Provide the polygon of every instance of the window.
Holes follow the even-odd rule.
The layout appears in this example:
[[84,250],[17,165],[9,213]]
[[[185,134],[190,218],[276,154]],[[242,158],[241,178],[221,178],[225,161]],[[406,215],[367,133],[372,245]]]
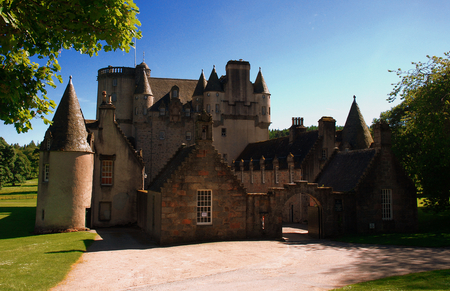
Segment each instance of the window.
[[159,110],[159,115],[161,116],[165,116],[165,108],[163,107],[162,106]]
[[185,116],[188,117],[192,116],[191,115],[191,113],[190,108],[186,108],[185,112]]
[[221,135],[222,137],[226,137],[227,134],[226,129],[227,128],[222,128],[221,131]]
[[327,149],[322,149],[322,159],[325,160],[328,158],[328,154]]
[[289,183],[294,183],[294,167],[293,165],[289,165]]
[[147,115],[148,111],[149,110],[145,107],[144,106],[143,113],[145,115]]
[[49,164],[45,164],[44,167],[44,175],[43,180],[45,181],[49,181]]
[[113,177],[113,160],[102,160],[102,164],[101,181],[101,185],[112,185]]
[[175,88],[172,92],[172,97],[174,98],[178,98],[178,90],[176,89]]
[[51,140],[49,137],[47,140],[47,150],[49,151],[51,147]]
[[219,104],[216,104],[215,107],[215,112],[218,113],[220,112],[220,109]]
[[262,113],[262,115],[266,115],[266,107],[264,106],[261,107]]
[[191,132],[186,132],[186,140],[188,140],[188,141],[192,139],[192,135]]
[[275,170],[274,168],[275,174],[275,183],[278,184],[279,182],[279,166],[275,166]]
[[207,104],[206,112],[209,113],[210,113],[211,109],[211,108],[210,104]]
[[392,202],[392,189],[383,189],[381,190],[382,198],[382,220],[391,220],[393,219]]
[[135,115],[138,115],[138,107],[135,107]]
[[160,140],[164,140],[165,138],[165,131],[160,131],[159,134],[159,138]]
[[113,102],[117,101],[117,93],[114,92],[114,94],[113,92],[111,97]]
[[117,86],[117,79],[113,79],[112,84],[113,86]]
[[197,224],[201,225],[205,225],[212,224],[212,190],[198,190],[197,193]]

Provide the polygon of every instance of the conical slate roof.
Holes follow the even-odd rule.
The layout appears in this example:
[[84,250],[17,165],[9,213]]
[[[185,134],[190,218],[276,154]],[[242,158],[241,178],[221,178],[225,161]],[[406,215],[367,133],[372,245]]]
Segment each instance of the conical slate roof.
[[348,115],[344,128],[342,132],[342,138],[341,149],[348,148],[352,150],[369,148],[372,143],[373,143],[373,139],[366,124],[358,106],[356,102],[356,98],[354,95],[354,100]]
[[146,71],[144,70],[148,69],[148,67],[145,63],[141,63],[140,65],[136,66],[137,81],[136,88],[134,94],[154,95],[153,94],[147,78]]
[[263,93],[270,94],[270,93],[267,86],[261,71],[261,67],[260,69],[254,84],[254,93]]
[[208,81],[207,85],[204,91],[223,91],[221,82],[220,81],[217,75],[215,67],[213,67],[213,69],[209,78]]
[[48,129],[51,133],[51,142],[50,151],[67,151],[90,152],[93,151],[87,141],[88,133],[86,129],[85,121],[76,95],[74,87],[72,83],[72,79],[70,79],[69,83],[60,102],[53,119],[53,123]]
[[193,96],[202,96],[205,90],[207,83],[206,79],[204,75],[203,71],[203,69],[199,79],[194,91]]

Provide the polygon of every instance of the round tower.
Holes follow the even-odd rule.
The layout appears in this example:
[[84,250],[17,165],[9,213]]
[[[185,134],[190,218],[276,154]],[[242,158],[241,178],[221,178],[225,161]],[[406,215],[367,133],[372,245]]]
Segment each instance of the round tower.
[[147,118],[148,110],[153,104],[153,94],[150,85],[149,85],[147,72],[150,72],[148,67],[144,62],[136,66],[135,74],[136,78],[136,87],[134,91],[133,98],[133,115],[132,119],[134,123],[139,122],[145,122]]
[[271,122],[271,114],[270,99],[271,95],[265,81],[260,68],[256,79],[253,87],[254,91],[255,98],[259,104],[258,113],[259,117],[259,121],[264,124],[267,124],[267,128]]
[[72,230],[84,230],[91,221],[86,221],[86,210],[90,208],[92,191],[93,173],[93,166],[92,137],[87,131],[79,103],[71,79],[53,118],[53,123],[49,128],[46,133],[40,149],[38,193],[36,212],[35,232],[40,233],[56,232]]

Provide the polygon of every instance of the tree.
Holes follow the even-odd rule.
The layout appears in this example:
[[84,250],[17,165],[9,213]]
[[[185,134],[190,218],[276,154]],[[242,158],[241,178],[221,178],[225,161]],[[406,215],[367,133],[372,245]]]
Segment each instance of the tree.
[[15,155],[14,147],[9,145],[1,136],[0,138],[0,189],[8,182],[13,178],[13,175],[10,169],[14,167],[14,163]]
[[[44,0],[0,0],[0,77],[2,81],[0,85],[0,118],[6,124],[13,124],[18,132],[25,132],[32,128],[30,120],[35,117],[41,118],[47,125],[50,121],[45,116],[55,108],[55,103],[47,97],[46,85],[55,87],[54,78],[62,82],[62,78],[56,73],[61,70],[57,60],[62,49],[73,49],[89,56],[97,55],[100,50],[109,51],[119,49],[128,52],[133,43],[132,38],[141,38],[141,33],[137,28],[140,24],[136,17],[139,12],[138,7],[130,0],[62,0],[58,1]],[[32,56],[42,60],[44,66],[32,61]]]
[[402,99],[402,103],[388,111],[381,114],[379,118],[389,122],[393,132],[393,149],[403,164],[405,168],[418,187],[419,192],[425,197],[425,205],[436,211],[450,209],[449,199],[450,195],[450,146],[450,53],[445,53],[445,57],[427,56],[428,63],[413,63],[415,68],[406,72],[399,69],[395,71],[401,80],[396,84],[387,101],[392,102],[398,98]]

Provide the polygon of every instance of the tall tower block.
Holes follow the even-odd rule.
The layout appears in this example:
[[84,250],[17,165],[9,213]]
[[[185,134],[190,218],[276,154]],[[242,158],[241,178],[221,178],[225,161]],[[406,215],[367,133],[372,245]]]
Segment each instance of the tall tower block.
[[72,81],[70,80],[54,116],[53,123],[46,132],[45,136],[40,149],[40,166],[36,215],[35,232],[40,233],[55,232],[71,230],[84,230],[86,226],[86,209],[90,208],[92,192],[93,172],[93,165],[92,136],[87,132],[85,123]]

